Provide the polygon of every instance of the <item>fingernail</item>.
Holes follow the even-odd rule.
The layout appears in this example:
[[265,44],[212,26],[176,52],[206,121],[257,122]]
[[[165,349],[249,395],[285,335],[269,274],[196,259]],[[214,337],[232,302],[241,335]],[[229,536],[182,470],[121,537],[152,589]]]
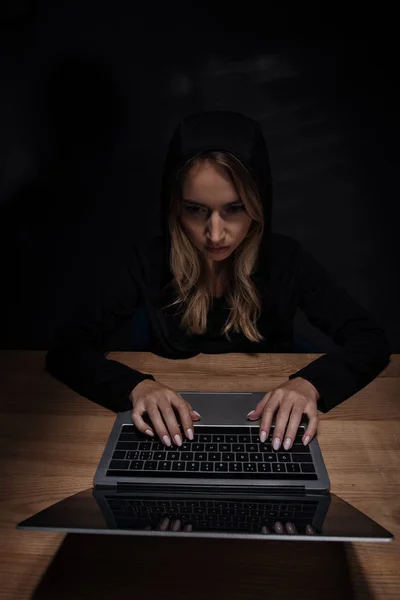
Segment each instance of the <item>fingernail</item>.
[[284,447],[287,451],[288,450],[291,444],[291,438],[286,438],[285,442],[284,443]]
[[151,430],[147,429],[146,431],[145,429],[145,433],[150,436],[154,436],[154,434]]
[[278,450],[280,445],[280,438],[276,437],[275,439],[274,437],[273,446],[274,450]]
[[253,413],[256,411],[254,409],[248,413],[247,416],[248,417]]
[[181,523],[181,522],[178,518],[174,523],[172,529],[172,531],[178,531],[180,527]]
[[287,529],[289,532],[289,533],[293,534],[294,532],[294,525],[292,523],[288,522],[286,524]]
[[303,445],[307,445],[310,440],[310,436],[308,435],[304,438],[303,443]]
[[162,439],[164,443],[168,446],[171,446],[171,442],[169,437],[166,434]]
[[192,411],[193,413],[197,415],[197,416],[201,418],[201,416],[197,411],[193,410]]
[[180,435],[177,434],[174,436],[174,440],[177,446],[181,446],[182,444],[182,440]]
[[262,430],[261,429],[260,436],[260,440],[262,443],[265,442],[266,438],[266,431]]
[[191,428],[187,430],[187,437],[191,440],[195,439],[194,438],[193,430]]

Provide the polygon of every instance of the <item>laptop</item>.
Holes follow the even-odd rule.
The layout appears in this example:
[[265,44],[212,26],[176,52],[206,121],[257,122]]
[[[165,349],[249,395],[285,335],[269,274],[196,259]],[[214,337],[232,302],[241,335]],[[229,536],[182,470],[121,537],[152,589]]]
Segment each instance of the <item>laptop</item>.
[[201,414],[201,421],[194,423],[194,438],[191,442],[182,434],[183,445],[167,447],[156,436],[152,438],[138,431],[132,423],[130,410],[118,414],[94,476],[94,487],[69,497],[16,525],[20,529],[147,536],[183,536],[217,538],[246,538],[283,540],[384,542],[394,540],[394,535],[330,491],[330,481],[316,435],[306,447],[301,442],[307,423],[307,415],[301,422],[291,450],[272,449],[274,423],[265,442],[261,443],[259,437],[259,422],[248,421],[247,415],[267,392],[219,392],[179,391],[180,395]]

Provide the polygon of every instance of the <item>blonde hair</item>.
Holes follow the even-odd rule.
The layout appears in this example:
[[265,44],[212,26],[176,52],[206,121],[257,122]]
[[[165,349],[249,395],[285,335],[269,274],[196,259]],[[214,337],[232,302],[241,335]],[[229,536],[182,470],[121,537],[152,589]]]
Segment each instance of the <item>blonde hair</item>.
[[178,297],[168,307],[183,303],[183,316],[179,326],[188,334],[205,334],[207,327],[207,314],[213,302],[213,296],[207,272],[205,258],[187,237],[179,218],[183,182],[190,169],[196,165],[213,163],[223,168],[230,178],[249,215],[253,220],[246,237],[234,252],[233,259],[225,264],[216,263],[217,274],[224,273],[227,283],[225,295],[231,313],[220,332],[230,341],[229,333],[232,329],[236,333],[242,332],[251,342],[258,342],[264,339],[257,329],[256,323],[261,313],[261,300],[257,289],[250,277],[257,265],[259,247],[263,236],[264,226],[263,212],[258,188],[250,172],[236,156],[226,151],[210,151],[197,154],[185,163],[178,173],[171,193],[168,217],[168,224],[171,242],[169,259],[173,280],[172,284]]

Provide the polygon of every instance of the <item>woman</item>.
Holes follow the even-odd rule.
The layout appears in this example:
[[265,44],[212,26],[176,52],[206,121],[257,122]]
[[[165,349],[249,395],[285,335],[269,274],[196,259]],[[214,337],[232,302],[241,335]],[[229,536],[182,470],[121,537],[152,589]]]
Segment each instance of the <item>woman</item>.
[[[179,415],[185,435],[193,440],[193,425],[200,417],[176,391],[156,381],[152,375],[144,374],[104,357],[105,342],[110,333],[132,317],[139,304],[144,304],[150,328],[150,351],[170,359],[188,358],[200,353],[253,352],[293,352],[293,319],[298,306],[304,311],[308,319],[333,339],[339,348],[322,356],[289,377],[287,381],[268,392],[248,416],[250,420],[260,419],[260,440],[264,441],[275,416],[274,449],[291,447],[304,412],[310,419],[302,441],[306,445],[317,432],[317,407],[325,413],[367,385],[386,367],[390,360],[391,349],[380,327],[330,276],[326,270],[294,239],[284,235],[271,233],[272,190],[268,156],[262,133],[257,122],[238,113],[226,111],[211,111],[190,116],[179,123],[170,144],[164,168],[161,208],[161,235],[146,243],[135,244],[105,298],[96,306],[84,307],[59,331],[46,359],[46,370],[80,394],[116,411],[132,410],[132,421],[140,431],[152,436],[156,433],[166,446],[182,444],[175,410]],[[151,426],[143,420],[144,412],[148,414]]]

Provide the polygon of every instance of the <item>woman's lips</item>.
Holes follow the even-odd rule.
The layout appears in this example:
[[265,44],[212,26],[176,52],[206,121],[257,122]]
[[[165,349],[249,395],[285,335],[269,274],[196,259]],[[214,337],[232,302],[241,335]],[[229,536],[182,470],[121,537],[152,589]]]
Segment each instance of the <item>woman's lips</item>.
[[225,247],[218,248],[214,248],[206,247],[207,251],[213,253],[213,254],[215,253],[217,254],[222,253],[229,249],[229,246],[223,246]]

